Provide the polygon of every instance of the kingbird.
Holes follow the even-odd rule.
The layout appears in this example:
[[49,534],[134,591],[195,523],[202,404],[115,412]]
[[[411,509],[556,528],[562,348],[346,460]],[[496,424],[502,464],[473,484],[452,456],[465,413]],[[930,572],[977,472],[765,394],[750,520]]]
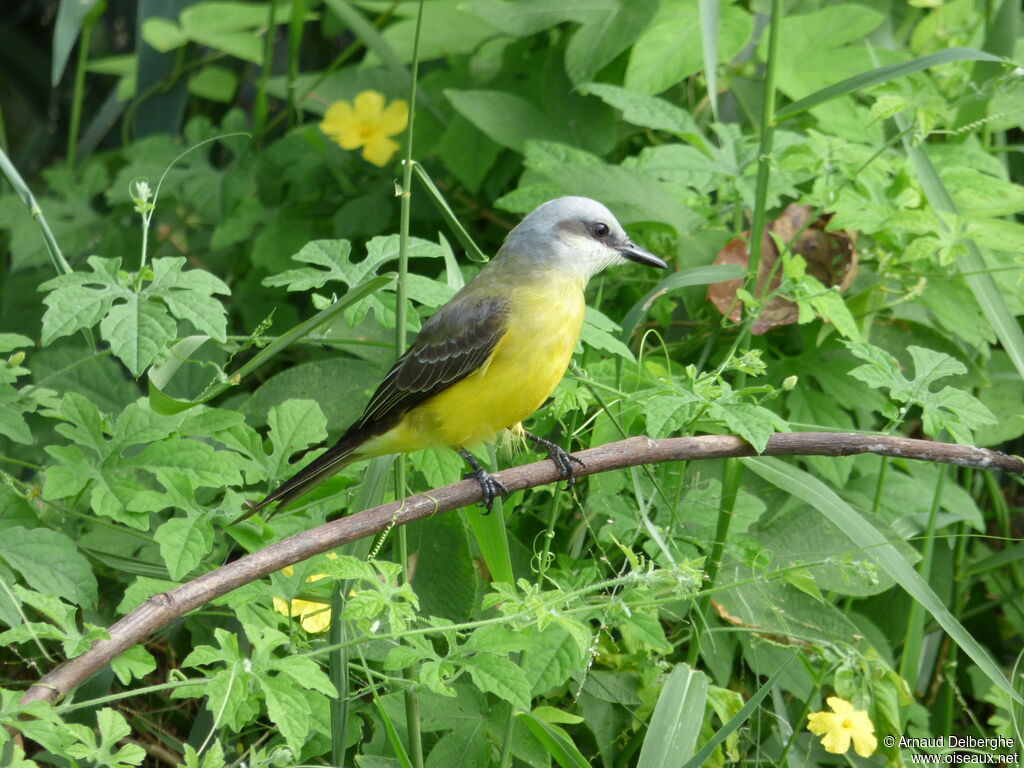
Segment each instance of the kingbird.
[[[276,502],[280,509],[352,462],[441,445],[458,450],[471,467],[484,493],[484,504],[489,511],[497,491],[508,491],[478,464],[466,447],[493,440],[502,429],[522,431],[521,422],[544,403],[564,375],[579,336],[585,313],[584,289],[589,279],[606,267],[631,261],[665,270],[666,262],[632,243],[612,213],[603,204],[585,197],[561,197],[539,205],[511,230],[495,257],[424,324],[414,343],[389,370],[362,413],[333,446],[259,502],[250,506],[240,520]],[[572,461],[579,462],[555,444],[524,431],[526,437],[544,447],[564,478],[573,483]]]

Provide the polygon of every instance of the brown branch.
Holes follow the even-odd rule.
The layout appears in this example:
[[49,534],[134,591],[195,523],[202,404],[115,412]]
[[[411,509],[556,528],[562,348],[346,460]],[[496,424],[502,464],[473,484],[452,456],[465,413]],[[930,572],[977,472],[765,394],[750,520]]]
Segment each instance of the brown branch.
[[[187,613],[235,589],[278,570],[359,539],[436,514],[479,502],[482,493],[476,480],[467,480],[331,521],[278,542],[207,573],[168,592],[155,595],[109,628],[109,638],[97,641],[89,651],[55,668],[26,691],[21,702],[41,700],[55,701],[78,686],[120,654]],[[843,433],[788,433],[772,435],[762,455],[809,455],[842,456],[869,453],[1024,474],[1024,460],[987,449],[904,438]],[[575,453],[585,464],[574,471],[578,477],[639,465],[674,461],[756,456],[754,449],[739,437],[726,435],[660,439],[637,437]],[[551,462],[546,460],[495,473],[510,492],[559,481],[559,474]]]

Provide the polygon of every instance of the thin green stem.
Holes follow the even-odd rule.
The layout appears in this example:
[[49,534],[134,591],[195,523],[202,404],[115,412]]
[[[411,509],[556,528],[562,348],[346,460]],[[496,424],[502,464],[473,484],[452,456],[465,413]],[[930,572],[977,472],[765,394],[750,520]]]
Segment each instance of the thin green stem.
[[[416,106],[420,38],[425,0],[419,1],[413,45],[409,99],[409,122],[406,134],[402,181],[400,217],[399,271],[396,289],[396,319],[395,350],[396,358],[404,352],[407,344],[406,331],[408,307],[407,291],[408,261],[408,246],[410,230],[414,130]],[[419,698],[411,685],[405,689],[404,697],[409,756],[414,767],[421,768],[424,764],[422,743]],[[397,533],[397,544],[405,581],[409,580],[409,559],[406,527],[402,526]],[[395,465],[395,477],[396,497],[403,498],[407,495],[406,466],[405,456],[399,456]],[[414,668],[407,668],[402,675],[408,680],[414,679]]]
[[766,216],[767,192],[771,169],[771,154],[773,146],[775,104],[775,88],[779,31],[783,15],[783,0],[772,0],[771,13],[768,30],[769,38],[764,80],[763,103],[760,127],[760,138],[758,152],[758,171],[756,181],[754,206],[748,248],[749,255],[747,285],[749,292],[756,297],[760,271],[761,251],[761,234],[763,230]]
[[79,40],[71,108],[67,145],[67,164],[69,168],[74,168],[75,164],[84,95],[84,81],[87,67],[92,28],[97,18],[96,8],[101,8],[99,4],[86,15],[82,22]]
[[278,0],[271,0],[267,7],[267,27],[264,37],[263,60],[256,86],[256,93],[253,108],[253,130],[257,135],[261,134],[263,127],[266,123],[269,111],[267,89],[269,74],[273,61],[274,23],[278,6]]
[[298,124],[302,121],[301,107],[297,99],[297,83],[299,75],[299,56],[304,27],[304,19],[307,7],[307,0],[292,0],[292,15],[289,23],[288,38],[288,102],[289,124],[293,126]]

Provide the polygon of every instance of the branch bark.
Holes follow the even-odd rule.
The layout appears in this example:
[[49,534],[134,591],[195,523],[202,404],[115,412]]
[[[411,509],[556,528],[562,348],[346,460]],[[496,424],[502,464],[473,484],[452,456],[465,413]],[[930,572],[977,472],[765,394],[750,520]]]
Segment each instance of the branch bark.
[[[168,592],[154,596],[108,628],[109,638],[97,641],[89,651],[55,668],[25,692],[22,703],[38,700],[54,701],[67,694],[120,654],[187,613],[235,589],[278,570],[359,539],[436,514],[479,502],[482,493],[476,480],[467,480],[329,522],[278,542],[207,573]],[[807,455],[840,456],[869,453],[1024,474],[1024,459],[981,448],[905,438],[844,433],[785,433],[773,435],[761,455]],[[757,456],[756,451],[740,437],[725,435],[657,439],[635,437],[573,454],[585,463],[574,471],[578,477],[639,465],[675,461]],[[559,475],[552,462],[546,460],[494,473],[511,492],[559,481]]]

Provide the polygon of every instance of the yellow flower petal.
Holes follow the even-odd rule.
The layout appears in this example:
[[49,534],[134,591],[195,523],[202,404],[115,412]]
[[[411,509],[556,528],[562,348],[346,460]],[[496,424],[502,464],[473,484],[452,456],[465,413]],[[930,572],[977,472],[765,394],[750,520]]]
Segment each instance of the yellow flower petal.
[[838,754],[842,754],[848,751],[850,746],[851,736],[846,730],[840,728],[831,730],[825,734],[822,740],[822,744],[827,752]]
[[323,119],[319,126],[322,132],[329,135],[336,135],[343,132],[352,121],[354,116],[353,110],[350,104],[344,101],[340,101],[331,104],[326,111]]
[[844,714],[855,711],[852,704],[848,701],[839,697],[832,696],[826,699],[828,706],[837,714]]
[[852,736],[855,752],[862,757],[868,757],[872,755],[877,748],[877,739],[873,734],[873,725],[872,727],[872,734],[867,734],[860,732],[854,732]]
[[369,90],[362,92],[355,97],[353,104],[356,114],[360,119],[378,121],[384,109],[385,97],[379,92]]
[[378,135],[369,139],[366,143],[362,154],[363,158],[369,162],[382,167],[387,164],[393,155],[398,151],[399,147],[397,143],[383,135]]
[[398,100],[388,105],[381,115],[379,126],[382,133],[387,136],[391,136],[396,135],[404,131],[408,123],[409,110],[407,102],[403,100]]

